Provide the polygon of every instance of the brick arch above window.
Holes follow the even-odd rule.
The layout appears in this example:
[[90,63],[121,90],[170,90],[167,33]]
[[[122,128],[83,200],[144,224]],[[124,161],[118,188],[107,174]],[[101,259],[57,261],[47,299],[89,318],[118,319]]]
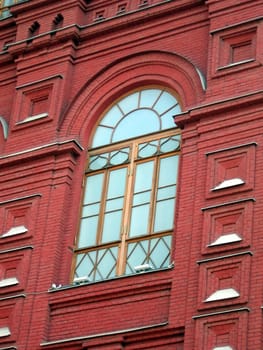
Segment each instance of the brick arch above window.
[[86,140],[90,138],[90,131],[98,118],[112,102],[128,92],[141,86],[154,85],[163,86],[177,92],[179,102],[183,112],[199,104],[204,97],[204,80],[201,73],[191,62],[179,55],[172,53],[154,51],[152,52],[144,52],[124,58],[118,60],[112,63],[96,74],[88,81],[76,95],[61,120],[60,131],[63,135],[72,136],[80,136],[80,140]]

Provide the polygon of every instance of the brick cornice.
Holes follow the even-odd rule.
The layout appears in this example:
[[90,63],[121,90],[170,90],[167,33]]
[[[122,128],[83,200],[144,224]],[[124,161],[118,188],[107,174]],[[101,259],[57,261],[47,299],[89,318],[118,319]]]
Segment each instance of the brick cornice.
[[1,167],[14,165],[14,164],[32,160],[35,158],[39,159],[40,158],[45,158],[51,155],[55,156],[56,155],[70,153],[75,157],[79,156],[83,149],[79,142],[73,139],[70,140],[60,141],[42,145],[29,149],[22,150],[14,153],[5,154],[0,156],[0,163]]
[[190,124],[204,118],[209,117],[213,114],[220,113],[228,111],[235,110],[244,106],[262,104],[263,96],[263,90],[257,91],[242,95],[220,100],[213,102],[205,104],[200,105],[190,110],[183,114],[175,116],[175,121],[178,127],[182,128],[186,125]]

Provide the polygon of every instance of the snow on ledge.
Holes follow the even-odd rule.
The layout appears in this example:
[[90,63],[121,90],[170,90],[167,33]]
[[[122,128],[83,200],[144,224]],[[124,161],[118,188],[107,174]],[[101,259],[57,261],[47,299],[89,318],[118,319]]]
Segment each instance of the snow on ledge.
[[225,289],[219,290],[210,295],[205,301],[206,302],[221,300],[229,299],[239,297],[239,293],[234,289],[232,288],[229,288]]
[[227,188],[241,185],[245,183],[241,178],[235,178],[231,179],[225,180],[218,185],[213,188],[212,191],[214,191]]
[[214,246],[226,244],[242,241],[242,238],[236,233],[228,233],[230,234],[226,234],[222,235],[215,240],[215,241],[208,245],[209,246]]
[[7,278],[0,280],[0,288],[4,287],[11,286],[15,285],[19,283],[18,279],[15,277],[10,277],[12,278]]
[[0,330],[0,337],[3,337],[11,335],[11,333],[9,327],[1,327]]
[[13,227],[10,229],[5,233],[0,236],[0,238],[3,238],[16,235],[25,233],[29,230],[24,226],[23,225],[19,226]]

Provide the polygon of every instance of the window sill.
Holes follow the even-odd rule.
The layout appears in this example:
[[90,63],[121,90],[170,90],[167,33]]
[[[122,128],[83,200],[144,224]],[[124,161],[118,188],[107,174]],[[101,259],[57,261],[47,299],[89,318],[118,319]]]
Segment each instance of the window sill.
[[77,284],[61,285],[53,286],[47,291],[52,293],[64,290],[72,289],[89,285],[93,285],[110,282],[123,279],[134,278],[144,275],[155,274],[159,272],[170,271],[174,269],[174,265],[172,264],[167,267],[158,269],[144,271],[132,274],[119,276],[114,277],[107,279],[95,281],[89,281]]

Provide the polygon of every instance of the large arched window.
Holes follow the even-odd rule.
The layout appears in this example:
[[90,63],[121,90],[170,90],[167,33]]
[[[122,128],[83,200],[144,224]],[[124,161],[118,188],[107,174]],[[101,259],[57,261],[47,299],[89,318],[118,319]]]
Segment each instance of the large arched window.
[[170,264],[170,251],[174,221],[174,216],[178,163],[180,148],[180,134],[174,123],[173,116],[181,112],[180,106],[176,98],[168,90],[152,87],[135,91],[117,101],[104,115],[96,128],[88,155],[85,179],[85,186],[77,245],[75,251],[74,280],[84,277],[91,281],[106,279],[118,276],[132,274],[142,270],[164,268]]

